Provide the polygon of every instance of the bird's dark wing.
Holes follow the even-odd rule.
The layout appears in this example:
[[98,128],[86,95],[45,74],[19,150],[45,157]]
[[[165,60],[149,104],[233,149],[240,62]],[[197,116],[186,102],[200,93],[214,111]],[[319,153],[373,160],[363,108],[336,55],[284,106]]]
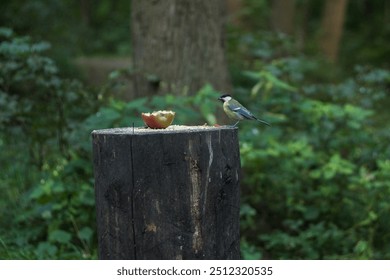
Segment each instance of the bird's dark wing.
[[229,104],[229,108],[233,111],[239,114],[245,118],[248,119],[255,120],[256,118],[252,113],[243,106],[240,104]]

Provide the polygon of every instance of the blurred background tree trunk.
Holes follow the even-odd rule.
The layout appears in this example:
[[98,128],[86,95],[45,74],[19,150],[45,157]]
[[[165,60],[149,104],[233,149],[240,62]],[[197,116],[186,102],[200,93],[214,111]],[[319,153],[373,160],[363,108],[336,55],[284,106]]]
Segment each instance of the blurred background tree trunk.
[[325,3],[322,20],[321,27],[321,33],[320,46],[321,50],[327,59],[332,62],[336,62],[338,57],[338,52],[344,24],[345,12],[348,0],[326,0]]
[[160,93],[170,92],[176,94],[186,93],[193,94],[208,82],[217,90],[230,92],[232,87],[229,76],[225,55],[224,23],[225,19],[225,0],[211,1],[207,0],[191,1],[169,0],[161,1],[146,0],[142,1],[132,1],[132,28],[133,60],[135,73],[134,86],[134,97],[149,96]]
[[310,23],[311,11],[311,6],[314,3],[309,0],[301,0],[298,5],[298,2],[297,4],[295,16],[296,22],[295,30],[296,45],[299,50],[303,51],[306,45],[306,42],[309,36],[310,32],[308,32]]
[[237,26],[239,26],[242,24],[240,14],[242,10],[243,6],[243,1],[245,0],[226,0],[227,9],[227,13],[228,19],[230,24]]
[[272,3],[271,26],[275,31],[284,33],[289,35],[293,35],[294,31],[295,4],[295,0],[273,0]]

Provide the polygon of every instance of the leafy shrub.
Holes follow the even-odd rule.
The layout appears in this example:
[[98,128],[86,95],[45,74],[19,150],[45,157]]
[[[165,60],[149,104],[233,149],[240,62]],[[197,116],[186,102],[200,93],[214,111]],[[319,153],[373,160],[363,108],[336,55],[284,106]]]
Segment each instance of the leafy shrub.
[[[272,113],[265,114],[263,118],[273,123],[272,128],[262,128],[247,124],[240,127],[241,155],[243,174],[243,195],[241,213],[241,222],[243,241],[243,256],[249,258],[257,255],[263,258],[282,259],[389,259],[389,222],[386,217],[390,207],[390,179],[389,175],[390,157],[388,123],[383,122],[383,103],[387,102],[388,85],[390,80],[390,72],[383,69],[373,69],[358,67],[355,77],[349,78],[336,84],[326,83],[318,84],[308,81],[304,74],[306,60],[289,57],[272,60],[266,65],[260,63],[245,75],[254,87],[239,96],[255,112],[263,108]],[[297,86],[297,90],[287,87],[280,79]],[[238,94],[246,91],[241,89]]]
[[[0,177],[0,187],[3,194],[0,203],[1,225],[0,238],[6,253],[0,257],[14,258],[79,258],[83,256],[90,257],[95,254],[90,247],[93,241],[94,233],[92,174],[89,158],[69,145],[69,133],[78,127],[78,123],[95,110],[99,103],[92,92],[87,92],[80,83],[62,78],[55,63],[43,54],[50,46],[46,42],[34,43],[27,37],[18,37],[9,29],[0,27],[0,146],[5,152],[1,154],[2,170]],[[17,252],[12,248],[24,248]]]

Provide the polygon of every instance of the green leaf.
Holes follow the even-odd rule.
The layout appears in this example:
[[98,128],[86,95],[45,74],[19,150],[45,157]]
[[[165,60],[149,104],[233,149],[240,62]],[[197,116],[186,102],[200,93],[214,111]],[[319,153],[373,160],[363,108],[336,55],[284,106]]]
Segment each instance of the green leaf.
[[247,241],[243,240],[241,242],[241,252],[243,259],[248,260],[258,260],[262,258],[262,254],[255,246],[248,243]]
[[93,230],[89,227],[83,227],[78,233],[79,238],[86,241],[90,241],[92,237],[93,233]]
[[253,87],[252,91],[252,95],[258,92],[264,85],[265,84],[266,89],[270,90],[273,87],[275,87],[294,92],[298,91],[296,90],[298,89],[294,87],[281,80],[271,73],[263,70],[264,71],[257,72],[249,71],[245,71],[243,72],[244,76],[246,76],[251,79],[257,80],[259,82]]
[[0,27],[0,37],[10,38],[13,34],[13,33],[12,29],[4,27]]
[[35,251],[35,252],[39,259],[45,259],[49,257],[49,258],[55,256],[58,250],[56,246],[48,242],[40,242],[38,246]]
[[277,78],[277,77],[270,73],[266,72],[263,73],[264,77],[268,82],[272,83],[272,85],[278,88],[279,88],[294,92],[298,90],[294,87]]
[[250,71],[243,71],[242,74],[247,77],[254,80],[258,80],[262,77],[261,76],[260,72]]
[[49,233],[49,241],[63,243],[68,243],[71,239],[71,234],[63,230],[55,230]]

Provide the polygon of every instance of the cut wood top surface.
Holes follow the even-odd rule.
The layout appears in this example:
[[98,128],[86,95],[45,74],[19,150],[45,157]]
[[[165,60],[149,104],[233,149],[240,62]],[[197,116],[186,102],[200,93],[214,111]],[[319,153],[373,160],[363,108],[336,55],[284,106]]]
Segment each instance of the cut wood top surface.
[[221,126],[217,127],[204,125],[198,126],[173,125],[172,125],[164,129],[154,129],[142,127],[130,127],[114,128],[95,130],[91,134],[133,134],[137,135],[144,134],[159,134],[164,133],[162,134],[179,133],[185,133],[205,131],[214,131],[230,129],[238,129],[230,126]]

